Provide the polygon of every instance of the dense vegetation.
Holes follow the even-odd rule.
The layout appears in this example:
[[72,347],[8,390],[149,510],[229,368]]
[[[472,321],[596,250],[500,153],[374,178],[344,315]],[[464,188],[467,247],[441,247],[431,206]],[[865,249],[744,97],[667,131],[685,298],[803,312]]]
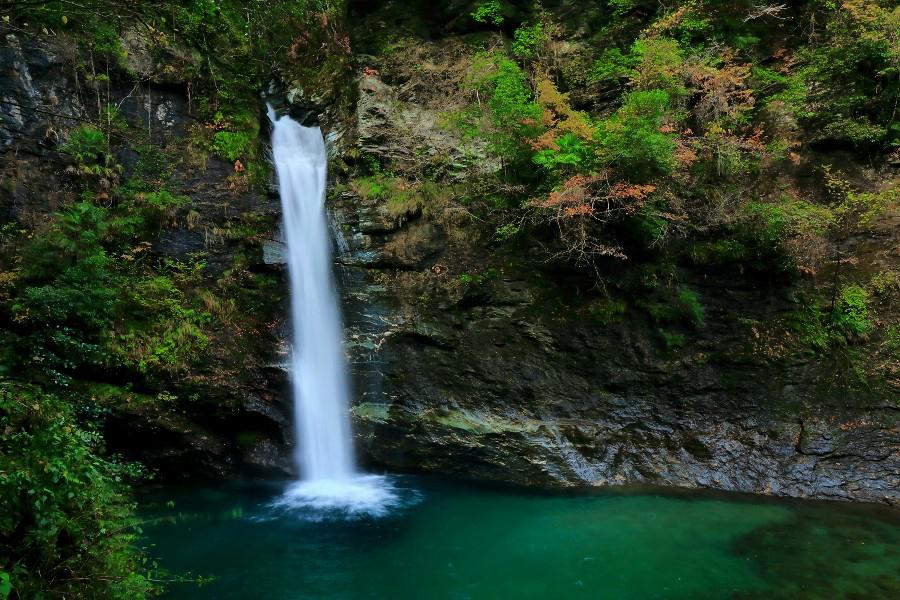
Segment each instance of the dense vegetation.
[[[556,2],[469,1],[452,16],[398,1],[384,7],[353,2],[359,47],[382,60],[384,80],[422,69],[411,49],[437,30],[464,38],[459,61],[425,93],[444,100],[444,126],[475,150],[463,166],[432,161],[403,166],[384,156],[355,152],[339,167],[357,198],[386,201],[392,216],[437,213],[442,202],[462,205],[503,256],[525,257],[588,282],[597,297],[586,313],[603,324],[634,310],[651,326],[663,351],[676,351],[706,319],[702,297],[677,275],[682,268],[731,272],[797,287],[805,308],[776,323],[744,323],[772,354],[845,352],[862,382],[898,377],[900,322],[893,310],[900,287],[897,271],[854,271],[854,258],[840,242],[873,226],[898,200],[897,179],[865,181],[845,171],[857,164],[881,167],[900,153],[900,9],[891,2],[809,0],[788,5],[711,0]],[[345,112],[353,103],[351,50],[344,5],[330,1],[146,0],[137,3],[102,0],[34,2],[0,1],[4,30],[22,36],[73,41],[74,74],[91,97],[91,115],[65,133],[55,151],[65,168],[69,194],[57,211],[35,225],[10,220],[0,231],[0,597],[138,597],[160,591],[160,576],[134,544],[137,530],[128,488],[143,470],[105,452],[101,432],[104,419],[123,404],[165,405],[176,400],[171,383],[196,369],[240,327],[238,316],[274,283],[238,260],[212,285],[202,277],[208,259],[200,252],[183,261],[161,257],[152,245],[175,219],[195,220],[191,198],[178,193],[175,166],[200,166],[211,156],[229,163],[228,186],[252,194],[263,189],[267,169],[259,148],[259,93],[273,81],[288,83]],[[181,139],[160,139],[124,117],[117,90],[150,83],[184,87],[194,121]],[[478,286],[498,274],[494,265],[459,265],[455,286]],[[257,237],[268,224],[251,221],[205,234],[242,242]],[[367,14],[383,8],[396,26],[388,31],[366,27]],[[153,57],[149,70],[140,70],[130,58],[140,51]]]
[[[433,105],[442,110],[448,126],[469,143],[471,166],[487,158],[499,165],[460,186],[445,185],[436,200],[427,188],[436,180],[450,184],[458,179],[455,164],[377,164],[370,179],[384,189],[399,189],[425,212],[448,200],[460,202],[492,228],[497,250],[532,257],[537,246],[551,269],[586,273],[600,292],[597,307],[602,319],[624,313],[625,304],[646,314],[666,348],[680,347],[702,312],[702,299],[681,280],[683,272],[735,273],[799,290],[807,308],[777,323],[746,323],[756,336],[790,341],[773,353],[836,351],[860,365],[859,342],[871,341],[880,367],[853,376],[862,380],[893,371],[896,324],[889,316],[895,270],[872,274],[855,273],[845,241],[872,230],[879,218],[897,208],[900,189],[884,166],[897,160],[900,137],[897,114],[900,91],[897,28],[900,11],[890,2],[807,2],[791,5],[706,1],[676,2],[538,3],[491,1],[476,3],[467,17],[454,20],[462,49],[443,65],[448,76],[435,82]],[[366,39],[365,51],[382,55],[382,77],[408,86],[425,61],[439,61],[435,55],[412,50],[422,34],[422,24],[386,10],[398,29],[387,44],[382,36]],[[878,305],[889,322],[876,327]],[[861,177],[859,164],[880,176]],[[384,157],[362,157],[368,165]]]
[[[105,418],[123,406],[168,406],[177,400],[172,384],[210,358],[212,340],[241,338],[242,332],[234,316],[274,284],[264,275],[249,273],[239,258],[212,286],[202,280],[207,258],[200,252],[178,261],[153,253],[153,241],[178,218],[190,222],[199,218],[189,197],[177,193],[176,169],[200,168],[211,155],[234,165],[227,182],[233,190],[260,190],[268,169],[259,156],[258,94],[287,64],[322,36],[340,37],[331,22],[339,12],[327,2],[239,2],[204,0],[185,2],[123,2],[91,0],[84,2],[2,2],[5,31],[25,39],[68,45],[75,56],[71,76],[83,83],[88,115],[63,135],[55,151],[65,168],[67,198],[58,211],[35,227],[11,220],[0,229],[0,295],[2,319],[0,358],[0,597],[140,597],[160,591],[163,578],[135,544],[140,528],[134,516],[129,484],[147,477],[143,469],[105,452],[102,431]],[[186,85],[195,122],[182,140],[163,137],[125,117],[123,91],[151,83]],[[267,223],[244,221],[227,230],[206,230],[204,235],[243,242],[258,236]],[[344,52],[322,55],[322,61],[344,61]],[[313,62],[302,65],[314,75],[320,65]],[[134,62],[134,55],[151,57],[143,64]]]

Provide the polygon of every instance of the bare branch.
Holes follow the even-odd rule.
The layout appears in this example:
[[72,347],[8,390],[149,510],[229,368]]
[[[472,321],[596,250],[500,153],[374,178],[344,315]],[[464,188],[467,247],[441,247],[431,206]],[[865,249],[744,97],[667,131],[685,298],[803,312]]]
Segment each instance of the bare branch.
[[770,17],[780,20],[788,18],[780,15],[780,14],[788,8],[786,4],[771,4],[769,5],[756,5],[752,8],[750,13],[744,18],[744,22],[747,22],[761,18]]

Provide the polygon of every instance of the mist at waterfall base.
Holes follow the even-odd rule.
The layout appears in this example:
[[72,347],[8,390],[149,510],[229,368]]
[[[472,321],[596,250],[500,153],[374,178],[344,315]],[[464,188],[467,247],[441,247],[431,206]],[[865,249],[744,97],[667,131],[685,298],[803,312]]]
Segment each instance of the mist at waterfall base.
[[320,512],[337,511],[349,515],[382,514],[398,500],[389,480],[383,476],[360,474],[355,467],[348,407],[349,389],[341,323],[332,271],[332,245],[324,207],[327,161],[326,147],[319,128],[302,126],[288,116],[278,117],[270,105],[268,115],[273,125],[271,140],[280,193],[290,286],[292,336],[291,379],[295,408],[296,460],[301,476],[273,503],[280,508]]

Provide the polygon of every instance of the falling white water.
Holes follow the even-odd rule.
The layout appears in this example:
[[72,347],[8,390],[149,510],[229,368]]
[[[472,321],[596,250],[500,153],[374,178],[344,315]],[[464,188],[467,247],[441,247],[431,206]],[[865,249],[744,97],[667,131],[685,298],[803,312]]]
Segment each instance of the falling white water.
[[291,322],[293,333],[291,380],[295,406],[296,460],[302,479],[290,487],[276,505],[320,510],[338,509],[351,513],[381,514],[395,497],[386,478],[358,473],[354,463],[348,404],[349,395],[341,324],[332,272],[331,240],[324,207],[326,176],[326,152],[323,138],[318,127],[304,127],[287,116],[278,118],[270,105],[269,116],[273,124],[272,146],[282,206],[291,297]]

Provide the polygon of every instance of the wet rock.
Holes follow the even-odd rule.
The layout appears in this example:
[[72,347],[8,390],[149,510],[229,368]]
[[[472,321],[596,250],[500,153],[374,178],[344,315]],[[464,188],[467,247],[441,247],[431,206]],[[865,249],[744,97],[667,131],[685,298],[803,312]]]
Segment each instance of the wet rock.
[[287,265],[287,249],[285,243],[281,241],[271,240],[267,240],[262,243],[262,260],[265,265],[275,266],[276,265]]
[[0,51],[0,134],[0,151],[14,146],[20,149],[32,152],[40,152],[42,148],[52,147],[58,144],[65,134],[65,130],[78,122],[83,110],[76,95],[70,93],[68,79],[64,73],[61,52],[65,51],[62,41],[58,42],[59,47],[53,48],[43,42],[22,40],[15,34],[7,33]]

